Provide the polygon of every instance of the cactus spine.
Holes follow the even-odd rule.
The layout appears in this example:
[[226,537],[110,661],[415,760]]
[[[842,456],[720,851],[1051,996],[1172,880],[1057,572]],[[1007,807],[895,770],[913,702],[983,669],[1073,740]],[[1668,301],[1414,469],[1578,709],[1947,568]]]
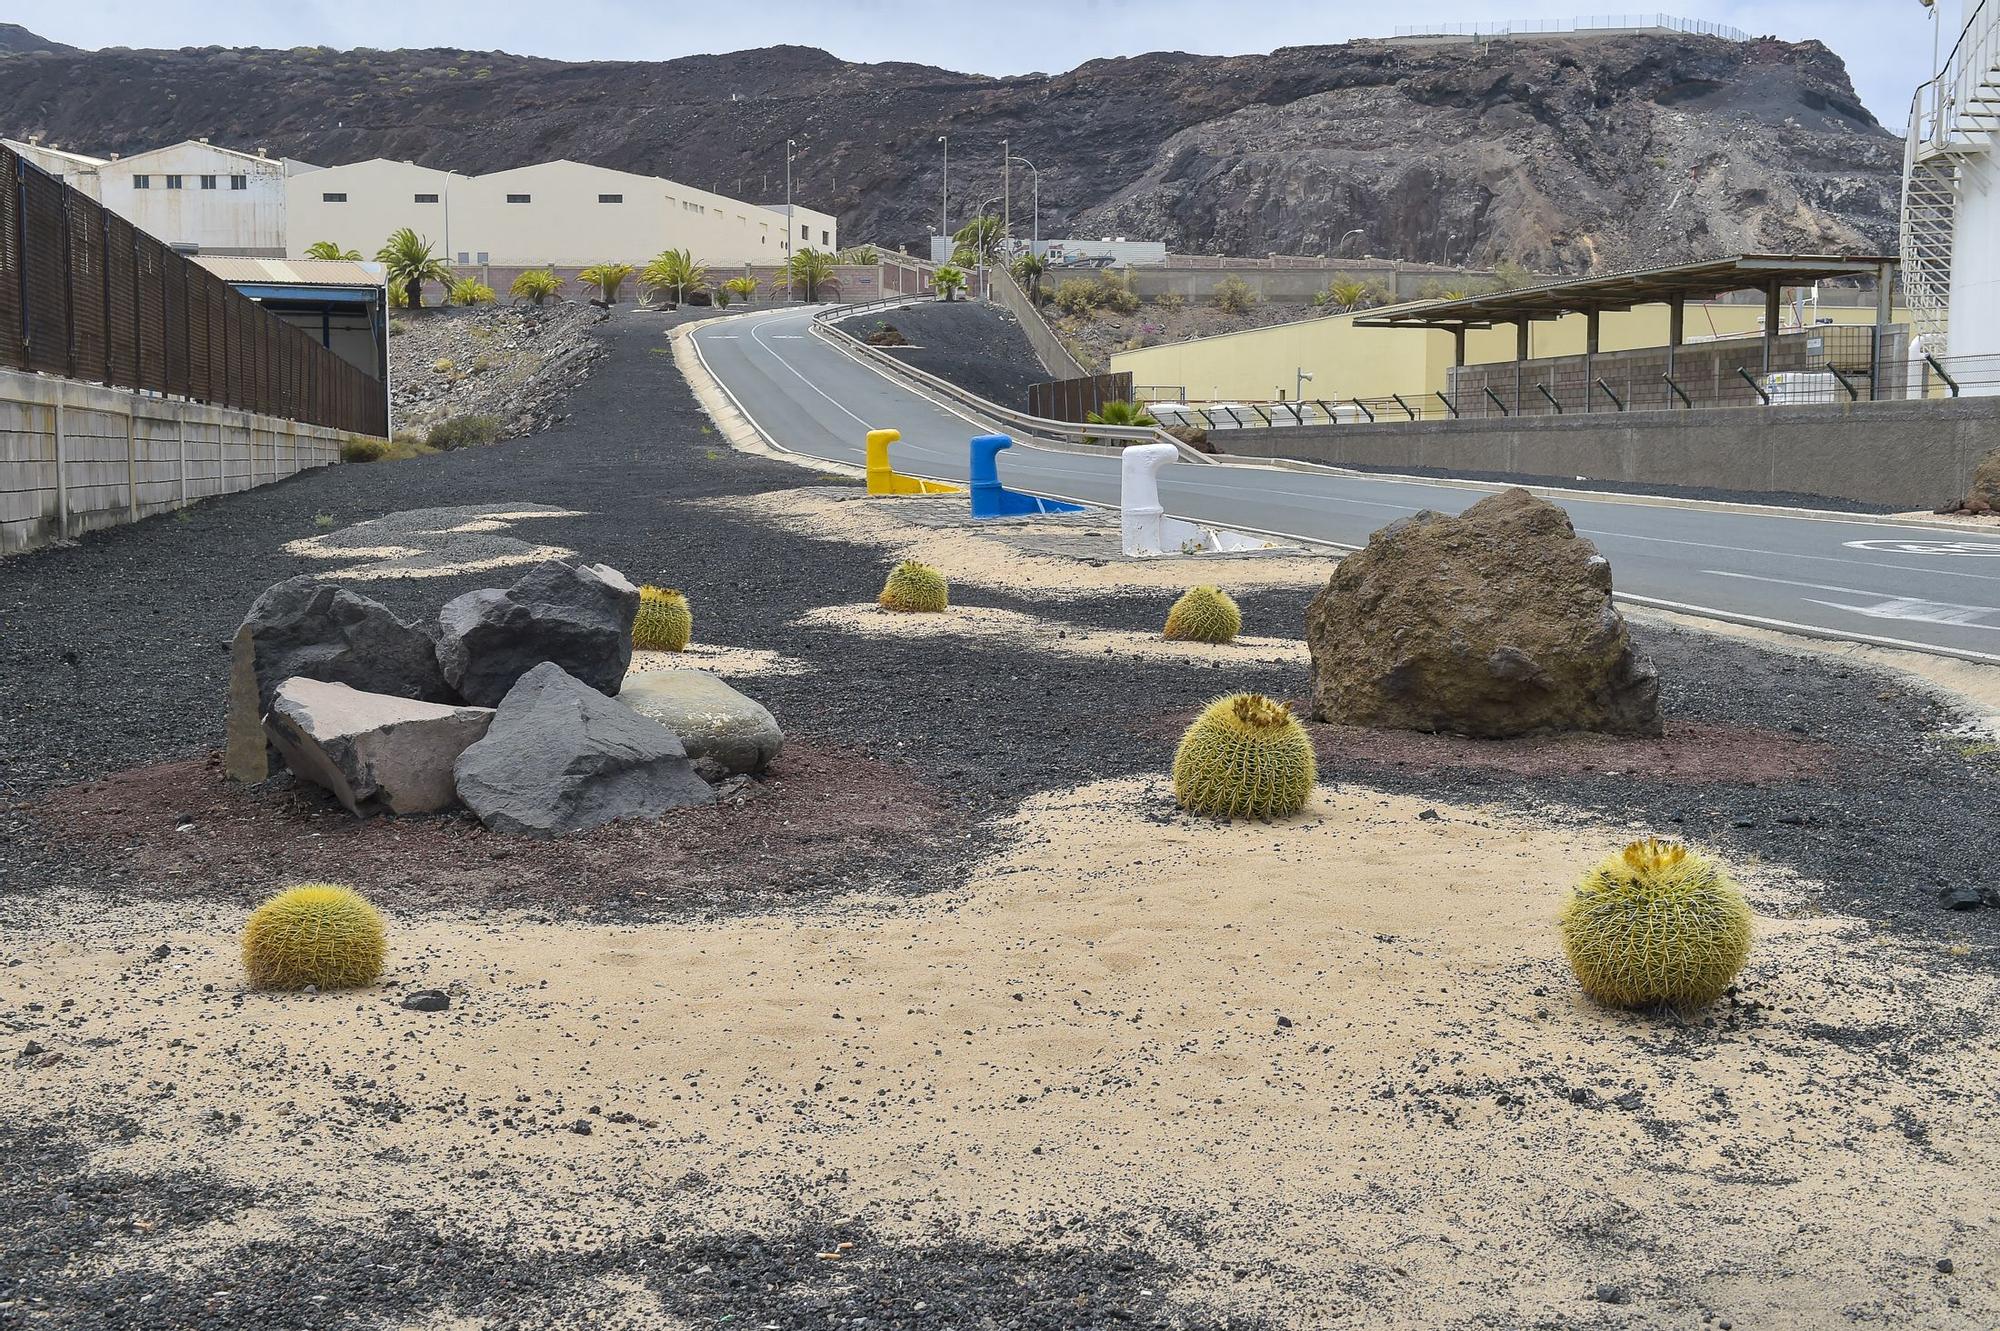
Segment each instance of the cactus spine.
[[691,609],[684,595],[677,590],[647,585],[640,588],[640,604],[633,630],[633,646],[643,650],[685,651],[691,639],[692,625]]
[[1626,1007],[1706,1005],[1725,993],[1748,958],[1752,937],[1751,913],[1737,885],[1723,868],[1682,845],[1650,838],[1632,843],[1589,870],[1573,891],[1560,919],[1560,933],[1571,967],[1585,992],[1600,1001]]
[[345,886],[313,883],[293,887],[270,898],[251,914],[242,938],[242,957],[252,984],[268,988],[297,989],[312,985],[324,990],[371,984],[381,973],[385,949],[385,930],[380,916],[364,898]]
[[1316,762],[1309,735],[1287,707],[1259,694],[1245,693],[1220,698],[1209,704],[1183,735],[1173,762],[1173,779],[1177,801],[1188,811],[1218,817],[1254,816],[1267,818],[1294,814],[1303,808],[1316,780]]
[[1166,619],[1164,634],[1165,639],[1221,644],[1230,643],[1240,631],[1242,624],[1240,611],[1230,595],[1213,586],[1204,585],[1191,588],[1174,603]]
[[904,560],[891,572],[878,598],[878,604],[885,609],[904,612],[939,612],[947,609],[948,599],[947,584],[942,574],[935,568],[914,560]]

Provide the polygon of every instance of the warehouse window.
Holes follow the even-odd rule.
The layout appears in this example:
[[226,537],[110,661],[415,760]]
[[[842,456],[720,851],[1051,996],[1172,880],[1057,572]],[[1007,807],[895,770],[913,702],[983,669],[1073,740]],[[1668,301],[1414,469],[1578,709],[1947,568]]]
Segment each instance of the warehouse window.
[[218,176],[210,174],[205,174],[200,177],[200,188],[204,190],[215,190],[218,186]]
[[521,194],[507,194],[506,199],[507,204],[527,204],[531,202],[531,195],[523,193]]
[[437,204],[441,197],[436,193],[416,193],[412,201],[417,204]]
[[830,246],[830,231],[822,230],[822,245]]
[[133,189],[144,190],[150,188],[150,175],[138,174],[133,176]]
[[247,175],[241,174],[235,174],[230,177],[230,189],[239,191],[247,189]]
[[622,204],[624,201],[624,195],[617,193],[611,194],[598,194],[598,202],[601,204]]
[[175,174],[170,174],[166,176],[165,187],[169,190],[181,190],[183,183],[183,176]]
[[810,235],[810,230],[809,225],[801,225],[800,234],[800,239],[809,241]]
[[343,192],[336,193],[331,192],[322,194],[323,202],[330,203],[346,203],[348,200],[348,195]]

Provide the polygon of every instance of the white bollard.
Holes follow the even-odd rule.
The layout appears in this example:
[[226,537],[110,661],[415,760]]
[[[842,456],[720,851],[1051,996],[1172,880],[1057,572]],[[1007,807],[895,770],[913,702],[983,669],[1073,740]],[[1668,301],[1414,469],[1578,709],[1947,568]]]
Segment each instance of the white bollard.
[[1124,553],[1131,557],[1150,556],[1168,553],[1164,514],[1159,494],[1158,477],[1164,467],[1178,458],[1178,451],[1169,444],[1139,444],[1123,448],[1121,464],[1121,527]]

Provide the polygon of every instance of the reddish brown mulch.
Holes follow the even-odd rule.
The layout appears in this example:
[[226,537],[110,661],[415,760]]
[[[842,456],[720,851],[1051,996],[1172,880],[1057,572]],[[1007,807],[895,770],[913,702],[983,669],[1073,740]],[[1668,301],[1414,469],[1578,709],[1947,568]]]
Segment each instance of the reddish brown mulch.
[[752,783],[741,803],[677,812],[656,823],[622,823],[546,841],[488,831],[467,814],[357,820],[318,792],[281,778],[262,787],[237,787],[221,777],[218,756],[132,769],[53,792],[27,810],[72,858],[106,870],[118,889],[165,897],[218,895],[248,901],[279,884],[315,880],[342,882],[395,907],[610,908],[624,914],[748,908],[799,895],[853,890],[900,876],[913,846],[931,847],[960,827],[961,819],[903,769],[855,754],[791,743],[762,781]]
[[[1691,785],[1748,785],[1823,776],[1835,758],[1834,746],[1795,734],[1668,719],[1663,738],[1650,739],[1579,733],[1490,740],[1451,735],[1306,722],[1325,781],[1349,775],[1365,780],[1368,772],[1387,770],[1401,774],[1473,769],[1529,778],[1617,774]],[[1178,736],[1198,713],[1191,709],[1167,714],[1145,728],[1150,733]],[[1293,700],[1292,707],[1303,719],[1310,707],[1303,700]]]

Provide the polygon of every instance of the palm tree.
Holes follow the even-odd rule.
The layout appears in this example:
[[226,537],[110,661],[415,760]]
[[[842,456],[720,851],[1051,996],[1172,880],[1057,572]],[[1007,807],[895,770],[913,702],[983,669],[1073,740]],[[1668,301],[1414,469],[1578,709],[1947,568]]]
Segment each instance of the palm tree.
[[879,261],[879,253],[874,245],[865,244],[841,251],[837,256],[837,262],[841,264],[864,266],[876,266]]
[[352,261],[360,262],[364,256],[357,250],[341,248],[337,242],[322,240],[313,243],[306,248],[304,257],[319,260]]
[[608,306],[616,303],[622,283],[633,271],[632,266],[628,264],[604,262],[581,269],[578,274],[579,279],[598,287],[604,303]]
[[675,303],[684,303],[687,292],[707,290],[708,284],[708,269],[694,259],[690,251],[684,248],[664,250],[645,266],[640,275],[641,283],[652,290],[659,291],[671,288],[675,291]]
[[832,255],[810,248],[794,253],[788,265],[788,274],[794,291],[803,283],[808,303],[816,300],[819,287],[834,277],[835,262]]
[[423,308],[423,285],[427,280],[449,285],[452,280],[451,269],[441,260],[433,257],[431,242],[406,227],[393,232],[374,258],[385,266],[385,280],[391,287],[399,287],[406,293],[409,309]]
[[1020,255],[1014,262],[1011,271],[1016,280],[1020,282],[1031,301],[1039,301],[1042,277],[1048,266],[1045,258],[1031,252]]
[[1324,293],[1327,303],[1333,305],[1340,312],[1351,312],[1363,306],[1370,293],[1367,284],[1350,276],[1342,275],[1328,285]]
[[972,247],[975,254],[991,264],[1000,244],[1002,223],[998,216],[983,214],[971,221],[954,234],[953,240],[959,244]]
[[953,301],[966,284],[966,276],[962,269],[953,264],[946,264],[936,269],[932,280],[936,290],[942,294],[947,302]]
[[1097,411],[1086,413],[1086,423],[1114,426],[1145,426],[1156,425],[1157,421],[1141,406],[1132,401],[1114,399],[1103,402]]
[[526,300],[537,306],[543,305],[547,298],[558,293],[564,284],[553,268],[525,270],[516,277],[510,289],[511,294],[518,300]]
[[729,279],[722,284],[724,290],[747,303],[753,299],[759,286],[757,279],[746,275]]
[[449,292],[449,300],[456,305],[470,306],[495,303],[496,294],[490,286],[470,277],[453,280]]

